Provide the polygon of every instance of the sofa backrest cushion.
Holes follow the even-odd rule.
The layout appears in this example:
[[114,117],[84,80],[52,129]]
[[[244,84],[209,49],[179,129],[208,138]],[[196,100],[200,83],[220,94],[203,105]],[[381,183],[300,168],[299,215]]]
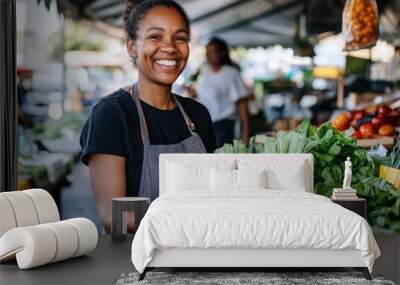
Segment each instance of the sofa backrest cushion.
[[0,226],[0,237],[6,232],[11,229],[17,227],[33,226],[34,225],[59,221],[60,218],[57,206],[53,198],[46,190],[40,189],[28,189],[30,190],[4,192],[0,193],[0,215],[1,219]]

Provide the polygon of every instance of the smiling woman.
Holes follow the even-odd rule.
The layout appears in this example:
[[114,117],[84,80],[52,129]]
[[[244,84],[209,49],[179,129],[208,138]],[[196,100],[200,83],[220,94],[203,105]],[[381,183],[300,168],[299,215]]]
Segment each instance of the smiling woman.
[[[139,68],[142,67],[143,74],[146,78],[165,85],[172,84],[183,70],[186,65],[189,54],[189,50],[190,30],[189,21],[183,9],[176,3],[172,1],[128,1],[128,6],[125,18],[128,37],[127,45],[129,53],[135,61]],[[143,18],[137,16],[145,14],[147,21]],[[135,9],[134,2],[140,2]]]
[[171,93],[171,87],[185,67],[189,56],[190,26],[188,18],[184,10],[177,2],[170,0],[146,0],[144,1],[128,1],[125,16],[128,51],[138,69],[139,74],[137,82],[131,86],[122,88],[107,96],[94,106],[81,134],[81,144],[83,149],[82,162],[89,165],[92,188],[95,194],[99,212],[104,224],[106,231],[110,231],[111,213],[111,199],[115,197],[132,196],[148,197],[151,201],[158,197],[158,174],[159,153],[195,153],[212,152],[215,148],[215,139],[210,114],[204,106],[191,99],[182,97]]

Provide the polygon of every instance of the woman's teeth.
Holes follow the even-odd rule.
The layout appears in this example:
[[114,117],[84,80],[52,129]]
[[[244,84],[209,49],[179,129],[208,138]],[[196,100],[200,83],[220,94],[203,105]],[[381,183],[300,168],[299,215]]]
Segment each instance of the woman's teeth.
[[163,66],[169,67],[173,67],[177,65],[177,61],[175,60],[157,60],[156,63]]

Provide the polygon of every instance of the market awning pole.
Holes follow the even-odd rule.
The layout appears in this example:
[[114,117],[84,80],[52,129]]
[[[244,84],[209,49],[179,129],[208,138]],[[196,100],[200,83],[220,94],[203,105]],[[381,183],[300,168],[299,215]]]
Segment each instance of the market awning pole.
[[338,78],[337,89],[337,108],[339,109],[343,109],[344,107],[344,78],[345,77],[341,76]]

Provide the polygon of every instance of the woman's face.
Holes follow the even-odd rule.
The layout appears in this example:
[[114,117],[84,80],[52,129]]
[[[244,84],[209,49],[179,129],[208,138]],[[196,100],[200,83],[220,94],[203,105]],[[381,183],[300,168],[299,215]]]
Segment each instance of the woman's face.
[[171,85],[178,77],[185,67],[189,56],[189,32],[183,17],[176,9],[160,6],[151,9],[140,22],[138,28],[136,41],[128,41],[128,49],[132,57],[137,55],[137,64],[140,74],[155,83],[165,85]]
[[220,52],[215,44],[208,44],[206,48],[206,55],[207,61],[211,66],[216,67],[220,66],[221,64],[221,57]]

